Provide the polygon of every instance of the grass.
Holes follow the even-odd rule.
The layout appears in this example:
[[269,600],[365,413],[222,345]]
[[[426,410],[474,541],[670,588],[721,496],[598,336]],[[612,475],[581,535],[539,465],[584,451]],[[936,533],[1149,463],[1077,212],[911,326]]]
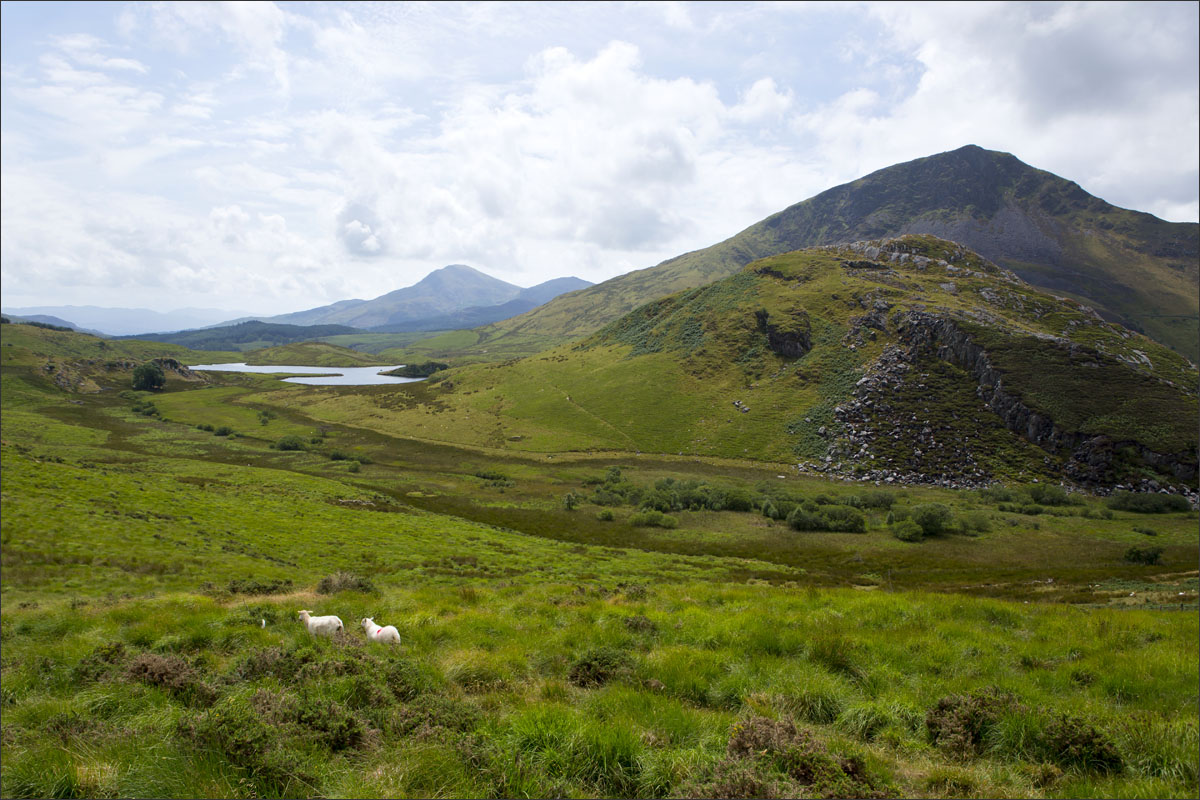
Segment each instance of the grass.
[[[530,452],[430,443],[381,431],[403,399],[392,391],[282,386],[267,377],[220,374],[203,383],[172,379],[163,393],[130,393],[127,374],[75,365],[100,391],[67,392],[36,362],[0,365],[3,583],[0,587],[0,791],[5,796],[711,796],[734,793],[1037,796],[1194,796],[1196,792],[1196,512],[1135,513],[1087,496],[1035,516],[999,510],[1058,498],[1020,485],[992,494],[910,487],[864,502],[864,486],[796,475],[758,461],[632,453]],[[684,492],[699,487],[861,509],[866,533],[800,533],[755,511],[675,510]],[[932,737],[926,719],[946,700],[996,690],[1012,698],[966,757]],[[933,502],[991,526],[905,544],[892,537],[885,519]],[[614,468],[621,482],[666,502],[679,528],[637,527],[633,501],[602,507],[590,501]],[[341,615],[349,630],[334,640],[312,639],[295,617],[299,608]],[[355,623],[367,615],[401,631],[399,648],[368,644]],[[1160,566],[1126,563],[1128,547],[1163,547]],[[289,435],[309,442],[306,451],[271,448]],[[216,436],[198,425],[232,428],[236,436]],[[571,511],[561,501],[568,492],[582,498]],[[80,365],[49,350],[39,357]]]
[[[911,358],[913,370],[875,397],[865,421],[874,433],[870,455],[844,440],[847,431],[835,410],[863,397],[858,381],[879,371],[882,357],[912,345],[897,323],[908,312],[932,313],[953,323],[986,351],[1007,389],[1034,411],[1049,417],[1061,432],[1133,443],[1115,457],[1114,479],[1179,482],[1167,467],[1156,470],[1141,448],[1190,463],[1198,416],[1195,367],[1161,345],[1101,322],[1070,302],[1003,279],[997,267],[955,245],[929,237],[908,237],[903,246],[955,264],[848,270],[841,264],[861,254],[833,247],[764,258],[731,277],[647,304],[575,345],[563,345],[528,357],[443,371],[426,383],[369,390],[281,392],[271,399],[315,419],[438,442],[516,452],[615,451],[824,463],[842,473],[889,468],[904,474],[957,473],[963,462],[972,481],[1044,479],[1060,473],[1071,449],[1048,452],[1028,442],[977,397],[978,380],[964,368],[932,354]],[[806,337],[806,351],[785,353],[766,331]],[[878,310],[882,324],[864,327],[865,316]]]

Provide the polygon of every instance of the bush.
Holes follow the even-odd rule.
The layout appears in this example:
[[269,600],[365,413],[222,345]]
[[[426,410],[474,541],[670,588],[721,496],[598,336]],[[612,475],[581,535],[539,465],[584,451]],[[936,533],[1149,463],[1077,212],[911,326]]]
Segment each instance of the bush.
[[599,647],[587,651],[572,664],[568,672],[568,679],[573,685],[585,688],[602,686],[615,678],[629,673],[632,666],[632,659],[625,651],[612,647]]
[[925,719],[926,730],[931,742],[936,746],[959,758],[966,758],[979,755],[988,732],[995,726],[1003,713],[1021,708],[1014,697],[1008,693],[992,689],[987,689],[966,695],[955,695],[944,697],[927,711]]
[[1047,726],[1044,736],[1046,751],[1051,760],[1064,767],[1077,767],[1088,770],[1117,773],[1123,770],[1123,761],[1115,746],[1109,738],[1090,724],[1082,720],[1065,715],[1054,720]]
[[233,434],[234,432],[232,428],[228,426],[218,426],[213,432],[215,436],[225,437]]
[[643,527],[658,527],[666,529],[674,529],[678,527],[678,520],[676,517],[653,510],[648,510],[633,514],[629,520],[631,525]]
[[975,532],[982,533],[989,532],[992,528],[990,519],[986,513],[981,511],[974,511],[965,515],[959,522],[960,529],[964,533],[970,533]]
[[600,521],[611,521],[615,518],[613,512],[609,509],[605,508],[597,512],[596,519]]
[[833,506],[825,509],[822,513],[826,526],[825,530],[839,532],[863,533],[866,529],[865,517],[859,512],[852,508],[843,506]]
[[1027,487],[1027,492],[1034,503],[1049,506],[1055,506],[1066,505],[1070,503],[1070,497],[1062,487],[1046,484],[1034,484]]
[[953,520],[953,514],[947,506],[937,503],[918,505],[912,510],[911,517],[912,521],[919,525],[925,536],[935,536],[940,535],[948,531]]
[[135,390],[152,391],[160,389],[165,385],[165,375],[160,366],[152,362],[149,362],[138,366],[133,370],[132,385]]
[[1124,553],[1124,560],[1131,563],[1146,565],[1155,565],[1159,563],[1163,548],[1159,547],[1148,547],[1144,548],[1136,547],[1131,547]]
[[262,595],[278,593],[285,590],[290,591],[293,583],[290,579],[274,579],[263,581],[255,579],[235,579],[229,581],[227,588],[230,594]]
[[281,438],[275,444],[275,449],[283,451],[299,451],[307,449],[307,445],[301,437],[294,435],[289,435]]
[[920,525],[910,519],[904,519],[894,524],[891,529],[892,535],[899,540],[907,542],[921,542],[924,538],[924,532]]
[[354,591],[366,593],[373,593],[378,591],[371,581],[347,572],[338,572],[321,579],[317,586],[317,592],[321,594],[332,594],[345,591]]
[[1186,498],[1180,495],[1121,492],[1117,492],[1106,502],[1110,509],[1129,511],[1139,513],[1156,513],[1185,512],[1191,510],[1190,504]]

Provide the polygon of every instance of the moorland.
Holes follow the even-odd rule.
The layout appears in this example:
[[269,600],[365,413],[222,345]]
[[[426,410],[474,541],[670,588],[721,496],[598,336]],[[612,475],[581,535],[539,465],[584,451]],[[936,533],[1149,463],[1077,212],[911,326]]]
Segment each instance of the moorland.
[[[1182,495],[1124,492],[1062,480],[1071,457],[1022,440],[981,410],[968,372],[942,359],[919,363],[917,375],[963,405],[934,408],[950,439],[981,436],[979,478],[944,489],[894,463],[899,482],[865,478],[848,453],[843,470],[797,469],[859,381],[862,369],[902,339],[894,324],[846,340],[858,311],[813,298],[853,294],[881,275],[820,254],[766,261],[708,289],[674,296],[586,339],[520,362],[457,367],[405,386],[299,387],[266,375],[191,372],[185,364],[245,360],[245,355],[12,324],[0,326],[3,433],[2,779],[4,796],[424,796],[948,796],[1195,796],[1197,784],[1197,515]],[[1031,290],[1011,283],[1018,302],[993,306],[1008,322],[974,333],[998,359],[1007,351],[986,336],[1073,334],[1092,345],[1085,370],[1127,387],[1122,347],[1141,352],[1139,379],[1167,409],[1193,414],[1186,361],[1066,305],[1031,308]],[[974,260],[954,292],[944,268],[907,276],[890,300],[899,319],[914,291],[925,308],[953,309],[1002,274]],[[1121,403],[1070,423],[1087,428],[1092,417],[1168,453],[1181,433],[1167,423],[1142,433],[1137,415]],[[1189,487],[1130,451],[1109,464],[1113,480]],[[338,347],[320,342],[251,353],[257,363],[335,363]],[[808,323],[808,351],[777,353],[766,322]],[[313,638],[295,616],[301,607],[342,617],[347,629],[331,639]],[[400,646],[367,643],[356,622],[364,616],[399,628]],[[151,360],[164,368],[164,388],[133,390],[133,367]],[[649,382],[666,395],[637,396]]]

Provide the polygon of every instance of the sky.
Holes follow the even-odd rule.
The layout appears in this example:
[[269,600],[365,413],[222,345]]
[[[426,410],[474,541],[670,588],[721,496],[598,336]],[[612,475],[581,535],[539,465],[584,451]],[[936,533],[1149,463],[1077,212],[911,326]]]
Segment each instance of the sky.
[[1194,3],[309,3],[3,3],[0,7],[0,274],[4,306],[81,305],[152,308],[209,307],[261,314],[289,312],[350,298],[368,299],[412,284],[440,266],[459,262],[523,287],[568,274],[596,282],[723,240],[776,211],[883,167],[974,143],[1066,177],[1113,204],[1181,222],[1200,219],[1200,4]]

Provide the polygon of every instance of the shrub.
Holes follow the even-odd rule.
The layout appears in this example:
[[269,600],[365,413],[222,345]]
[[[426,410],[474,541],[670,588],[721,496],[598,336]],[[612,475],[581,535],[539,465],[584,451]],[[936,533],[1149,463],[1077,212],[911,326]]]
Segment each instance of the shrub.
[[826,505],[818,511],[811,510],[812,506],[807,505],[795,507],[787,517],[788,524],[797,531],[865,532],[866,524],[864,516],[855,509],[845,506]]
[[282,451],[299,451],[307,449],[307,445],[303,438],[295,435],[289,435],[281,438],[275,444],[275,448]]
[[969,533],[973,532],[984,533],[992,529],[991,522],[987,514],[981,511],[973,511],[965,515],[959,522],[962,533]]
[[169,693],[186,701],[193,701],[202,705],[211,705],[218,695],[214,689],[201,681],[198,672],[181,657],[151,653],[141,653],[133,658],[126,669],[126,675],[132,680],[165,689]]
[[676,517],[653,510],[648,510],[633,514],[629,520],[631,525],[642,527],[658,527],[666,529],[674,529],[678,527],[678,520]]
[[866,529],[865,517],[858,511],[846,506],[832,506],[825,509],[822,514],[825,520],[825,530],[839,532],[863,533]]
[[317,592],[321,594],[332,594],[345,591],[354,591],[366,593],[373,593],[378,591],[371,581],[348,572],[340,571],[321,579],[317,586]]
[[1049,758],[1061,766],[1116,773],[1123,770],[1123,761],[1115,746],[1109,738],[1090,724],[1080,719],[1064,715],[1052,721],[1046,728],[1044,742]]
[[165,374],[159,365],[152,362],[149,362],[138,366],[133,370],[132,385],[135,390],[152,391],[160,389],[165,385]]
[[609,509],[605,508],[596,513],[596,519],[600,521],[611,521],[615,518],[613,512]]
[[1066,505],[1070,503],[1070,497],[1062,487],[1046,484],[1033,484],[1027,487],[1027,492],[1034,503],[1049,506],[1055,506]]
[[261,595],[277,593],[284,590],[290,590],[293,582],[289,579],[276,579],[264,581],[259,581],[255,579],[235,579],[228,582],[228,591],[232,594]]
[[568,680],[574,685],[585,688],[600,686],[619,676],[628,674],[632,666],[632,659],[625,651],[612,647],[599,647],[587,651],[572,664],[568,672]]
[[1131,547],[1124,553],[1124,560],[1131,563],[1146,565],[1155,565],[1159,563],[1161,554],[1163,551],[1163,547],[1148,547],[1144,548],[1136,547]]
[[1190,505],[1187,499],[1180,495],[1121,492],[1117,492],[1106,502],[1110,509],[1129,511],[1139,513],[1154,513],[1185,512],[1190,510]]
[[912,511],[911,518],[922,530],[924,536],[935,536],[940,535],[948,531],[953,520],[953,514],[947,506],[937,503],[917,505]]
[[1146,527],[1138,526],[1134,526],[1133,531],[1144,535],[1151,536],[1156,536],[1159,534],[1156,530]]
[[1004,712],[1019,709],[1019,705],[1011,694],[993,689],[987,689],[966,695],[953,695],[942,698],[926,712],[925,724],[931,743],[956,757],[965,758],[979,755],[986,735],[996,724]]
[[904,519],[894,524],[891,529],[892,535],[899,540],[907,542],[921,542],[924,538],[924,532],[920,525],[910,519]]
[[218,426],[213,432],[215,436],[225,437],[233,434],[234,433],[232,428],[228,426]]

